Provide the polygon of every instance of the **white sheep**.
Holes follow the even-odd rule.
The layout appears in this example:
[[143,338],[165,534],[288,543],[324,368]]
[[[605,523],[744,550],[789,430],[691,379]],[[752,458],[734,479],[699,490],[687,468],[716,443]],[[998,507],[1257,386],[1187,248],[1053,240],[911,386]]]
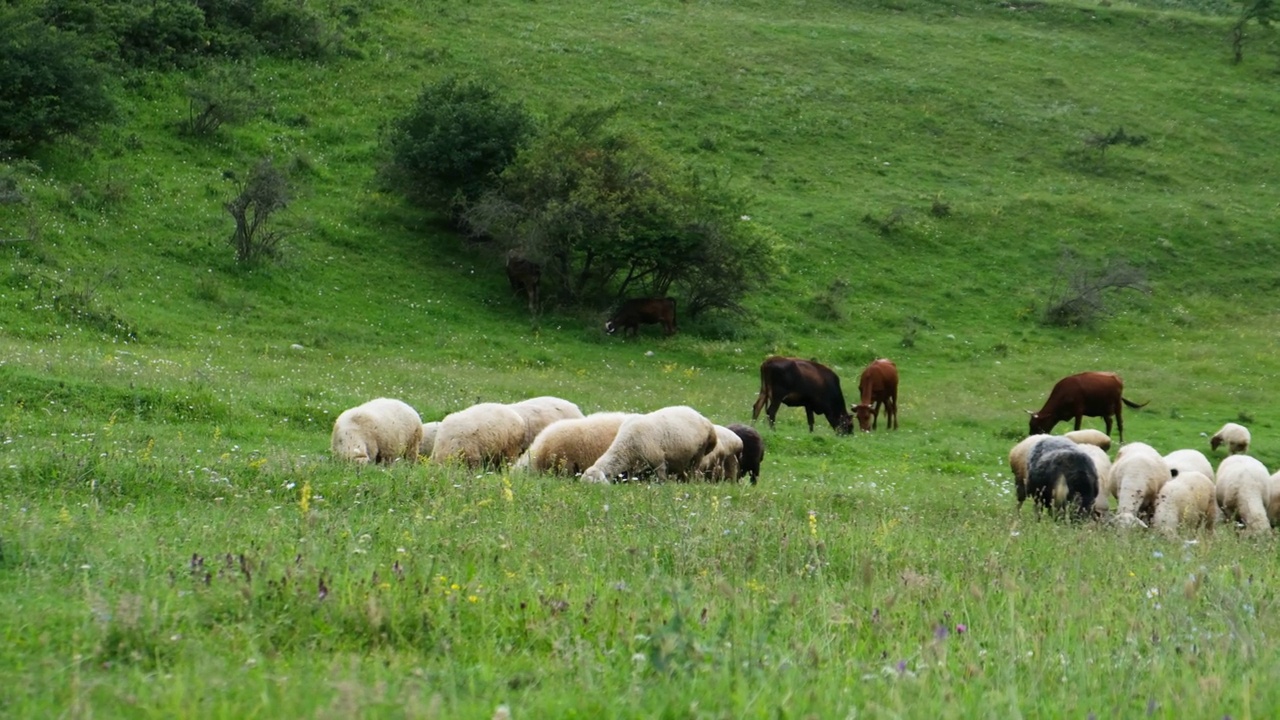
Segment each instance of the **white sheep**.
[[1183,472],[1195,471],[1205,475],[1211,482],[1215,482],[1216,475],[1208,458],[1200,451],[1192,449],[1181,449],[1170,452],[1164,456],[1165,461],[1169,468],[1172,477],[1176,478]]
[[1093,510],[1095,515],[1100,516],[1105,515],[1109,508],[1109,499],[1117,499],[1118,491],[1111,481],[1111,472],[1112,462],[1105,450],[1095,444],[1079,444],[1078,448],[1091,459],[1097,472],[1098,484],[1098,493],[1094,503]]
[[576,475],[594,464],[612,443],[622,423],[633,414],[618,412],[601,412],[592,414],[584,418],[572,418],[555,421],[541,431],[526,451],[517,460],[514,467],[540,473],[549,472],[568,475]]
[[697,471],[705,478],[714,481],[721,481],[725,480],[736,481],[739,476],[739,459],[743,451],[744,444],[742,438],[732,430],[719,425],[714,425],[717,438],[717,442],[714,448],[704,456]]
[[1238,454],[1229,456],[1220,463],[1217,471],[1216,500],[1226,521],[1243,523],[1250,533],[1268,533],[1271,527],[1267,511],[1270,504],[1270,476],[1264,465],[1253,457]]
[[1033,448],[1041,441],[1051,436],[1047,434],[1036,434],[1023,439],[1012,448],[1009,454],[1009,464],[1014,478],[1018,507],[1020,508],[1026,498],[1027,492],[1026,485],[1029,457]]
[[484,466],[497,467],[516,459],[523,449],[526,427],[525,419],[508,405],[497,403],[481,403],[448,415],[440,422],[431,459],[436,465],[460,461],[473,469]]
[[1094,429],[1083,429],[1066,432],[1063,436],[1079,444],[1095,445],[1105,451],[1110,449],[1112,442],[1110,437],[1104,432]]
[[422,458],[428,458],[432,455],[434,448],[436,436],[440,425],[439,421],[426,423],[422,424],[422,436],[419,445],[419,456]]
[[607,483],[624,474],[633,477],[651,471],[664,481],[670,473],[685,480],[696,469],[704,456],[713,450],[718,440],[714,425],[697,411],[686,406],[674,406],[629,418],[623,422],[613,442],[605,453],[583,473],[583,480],[588,482]]
[[1152,521],[1152,527],[1170,536],[1175,535],[1180,527],[1212,528],[1216,521],[1218,511],[1214,483],[1207,475],[1195,470],[1183,470],[1165,484],[1158,494]]
[[377,398],[342,412],[335,421],[331,435],[331,451],[337,458],[363,464],[373,462],[388,464],[403,457],[413,463],[417,461],[422,430],[421,418],[415,409],[400,400],[388,398]]
[[1229,454],[1242,454],[1247,453],[1251,439],[1249,430],[1243,426],[1235,423],[1226,423],[1220,430],[1211,437],[1210,441],[1211,449],[1215,450],[1225,443]]
[[1111,468],[1110,481],[1116,490],[1118,502],[1116,519],[1123,526],[1146,526],[1154,512],[1156,499],[1161,489],[1170,478],[1170,472],[1164,459],[1152,446],[1139,442],[1123,444]]
[[551,396],[542,396],[510,404],[509,407],[521,415],[525,422],[525,438],[521,450],[527,449],[541,431],[555,421],[563,419],[580,419],[585,417],[576,404],[563,399]]

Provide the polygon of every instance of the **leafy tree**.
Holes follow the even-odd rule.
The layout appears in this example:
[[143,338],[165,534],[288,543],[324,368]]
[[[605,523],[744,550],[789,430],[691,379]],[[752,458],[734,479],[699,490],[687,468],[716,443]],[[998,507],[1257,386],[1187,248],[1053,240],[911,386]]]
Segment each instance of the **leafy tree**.
[[393,121],[385,139],[391,161],[382,174],[392,187],[416,202],[433,209],[454,211],[461,205],[478,197],[495,182],[497,176],[516,156],[518,149],[533,133],[534,125],[531,117],[520,104],[503,100],[494,89],[479,82],[448,77],[424,88],[407,114]]
[[1280,21],[1280,8],[1274,0],[1239,0],[1241,7],[1241,13],[1237,21],[1232,27],[1230,36],[1233,50],[1233,61],[1237,64],[1243,61],[1243,44],[1245,37],[1245,27],[1251,20],[1266,28],[1270,28],[1273,23]]
[[[277,212],[286,208],[290,200],[288,182],[285,173],[278,169],[268,157],[255,164],[246,180],[238,183],[239,195],[224,204],[224,208],[235,220],[235,229],[228,241],[236,251],[236,261],[245,263],[255,262],[278,253],[283,233],[277,230],[266,228],[267,221]],[[229,172],[229,177],[234,178],[234,174]]]

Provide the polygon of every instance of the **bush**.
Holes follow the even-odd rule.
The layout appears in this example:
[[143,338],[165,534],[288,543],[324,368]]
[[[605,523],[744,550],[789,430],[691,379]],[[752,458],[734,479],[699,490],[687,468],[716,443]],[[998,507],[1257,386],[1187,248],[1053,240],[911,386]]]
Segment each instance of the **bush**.
[[181,129],[185,134],[200,137],[213,135],[224,124],[240,122],[252,116],[257,110],[257,91],[247,70],[236,66],[219,66],[203,77],[188,84],[186,91],[188,99],[188,117],[181,123]]
[[73,34],[47,26],[32,14],[18,8],[0,5],[0,152],[8,150],[25,153],[57,137],[81,133],[114,117],[115,108],[105,88],[106,76],[90,55],[88,47]]
[[425,87],[407,114],[391,123],[385,142],[391,160],[383,176],[393,188],[413,201],[431,209],[455,212],[464,204],[477,198],[495,183],[497,175],[515,158],[518,150],[533,133],[534,123],[522,105],[501,99],[493,88],[475,81],[465,81],[450,77]]
[[1063,253],[1042,317],[1043,323],[1050,326],[1065,327],[1091,326],[1107,314],[1106,297],[1120,290],[1135,290],[1145,293],[1149,291],[1145,275],[1142,271],[1123,260],[1110,260],[1098,268],[1084,266],[1070,250]]
[[247,179],[239,183],[239,193],[235,198],[224,204],[224,209],[233,217],[236,227],[229,241],[236,253],[236,260],[243,263],[254,262],[277,255],[283,233],[273,229],[266,229],[266,225],[272,215],[286,207],[290,201],[288,183],[285,174],[274,165],[270,159],[262,159],[252,169]]

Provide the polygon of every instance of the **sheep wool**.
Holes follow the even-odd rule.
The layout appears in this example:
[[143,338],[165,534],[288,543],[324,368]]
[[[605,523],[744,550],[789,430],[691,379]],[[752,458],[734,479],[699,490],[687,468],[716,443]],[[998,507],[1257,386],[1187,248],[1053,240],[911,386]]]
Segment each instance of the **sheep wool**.
[[576,404],[560,398],[551,396],[542,396],[510,404],[509,407],[520,415],[525,420],[525,435],[522,450],[527,449],[541,431],[555,421],[563,419],[580,419],[585,417]]
[[1029,457],[1032,450],[1039,442],[1051,436],[1047,434],[1034,434],[1017,443],[1011,450],[1009,456],[1009,463],[1014,479],[1018,505],[1019,509],[1026,498],[1027,492],[1026,485]]
[[1028,461],[1027,494],[1032,497],[1038,508],[1062,512],[1072,505],[1071,512],[1076,518],[1083,518],[1093,511],[1098,492],[1098,481],[1096,468],[1092,459],[1073,441],[1060,437],[1050,437],[1042,440],[1033,447]]
[[699,465],[698,472],[705,478],[712,481],[737,480],[739,476],[739,457],[743,450],[743,443],[741,438],[734,432],[726,427],[714,425],[717,441],[715,447],[705,455]]
[[422,458],[429,458],[433,453],[436,435],[440,426],[439,421],[422,424],[422,436],[419,445],[419,456]]
[[1123,525],[1147,525],[1154,512],[1156,499],[1160,490],[1171,477],[1169,469],[1163,457],[1150,445],[1133,441],[1122,446],[1112,466],[1110,482],[1115,486],[1118,500],[1117,516]]
[[1078,444],[1085,445],[1083,444],[1093,445],[1098,447],[1105,451],[1110,449],[1112,442],[1110,437],[1104,432],[1094,429],[1082,429],[1066,432],[1063,436]]
[[1181,528],[1212,528],[1217,514],[1214,483],[1203,473],[1193,470],[1185,470],[1163,486],[1158,495],[1151,525],[1162,533],[1172,536]]
[[756,429],[747,425],[735,423],[726,427],[739,436],[743,443],[743,449],[739,459],[739,475],[750,475],[750,484],[755,485],[758,479],[765,450],[762,436]]
[[431,461],[439,465],[460,462],[471,468],[498,467],[515,460],[522,450],[527,426],[522,416],[507,405],[498,403],[480,403],[446,416],[441,422],[437,432]]
[[342,412],[335,421],[331,435],[331,451],[336,458],[362,464],[375,463],[390,463],[401,458],[417,462],[422,430],[421,416],[411,406],[397,399],[377,398]]
[[1270,474],[1261,462],[1250,456],[1237,454],[1228,456],[1219,464],[1217,472],[1216,499],[1226,522],[1242,522],[1248,532],[1260,534],[1271,532],[1267,509],[1270,504]]
[[1215,450],[1225,443],[1229,454],[1243,454],[1248,452],[1251,436],[1248,429],[1238,423],[1226,423],[1220,430],[1211,437],[1210,441],[1211,449]]
[[715,448],[717,435],[713,424],[694,409],[686,406],[674,406],[630,418],[623,422],[614,441],[603,455],[582,474],[585,482],[608,483],[624,474],[633,478],[652,471],[661,480],[666,480],[669,474],[685,480],[696,469],[704,456]]
[[592,414],[584,418],[573,418],[558,420],[550,424],[538,434],[529,448],[517,460],[514,467],[540,473],[552,473],[566,475],[575,475],[582,472],[596,462],[612,443],[622,423],[633,414],[618,412],[602,412]]

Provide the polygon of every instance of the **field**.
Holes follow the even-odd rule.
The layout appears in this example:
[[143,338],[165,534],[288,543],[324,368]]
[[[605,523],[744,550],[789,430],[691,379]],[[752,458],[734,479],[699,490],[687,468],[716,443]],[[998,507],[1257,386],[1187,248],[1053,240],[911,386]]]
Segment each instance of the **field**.
[[[1274,717],[1280,707],[1277,541],[1222,527],[1173,539],[1098,523],[1062,524],[1016,508],[1006,456],[1057,378],[1091,368],[1122,373],[1127,397],[1150,405],[1125,412],[1125,439],[1211,453],[1207,437],[1229,420],[1253,430],[1253,454],[1274,471],[1280,353],[1275,232],[1280,211],[1272,36],[1256,27],[1242,64],[1232,66],[1225,36],[1236,6],[1208,3],[720,2],[407,3],[377,0],[348,32],[357,51],[324,63],[261,60],[252,70],[271,110],[200,143],[173,131],[187,109],[181,74],[145,74],[118,88],[128,111],[93,142],[72,141],[0,168],[29,201],[0,207],[0,636],[0,714],[9,717],[500,717],[662,717]],[[450,73],[483,76],[548,118],[581,104],[617,104],[621,121],[672,156],[730,178],[755,199],[750,218],[778,232],[783,273],[738,316],[686,321],[672,338],[647,327],[634,341],[602,334],[606,311],[549,308],[536,322],[509,292],[500,267],[376,184],[380,130],[427,82]],[[375,396],[401,397],[431,421],[472,403],[557,394],[592,412],[691,404],[717,423],[749,422],[763,358],[774,353],[817,358],[838,370],[850,403],[863,365],[890,356],[902,370],[901,430],[841,437],[785,407],[774,430],[759,422],[768,449],[760,484],[632,483],[603,487],[507,471],[477,473],[425,464],[356,469],[328,457],[329,429],[340,411]],[[225,174],[269,153],[308,168],[288,215],[293,232],[280,262],[245,269],[232,261]],[[1058,280],[1118,258],[1143,271],[1150,291],[1116,293],[1096,325],[1062,329],[1039,321]],[[1093,154],[1083,140],[1122,127],[1147,142]]]

